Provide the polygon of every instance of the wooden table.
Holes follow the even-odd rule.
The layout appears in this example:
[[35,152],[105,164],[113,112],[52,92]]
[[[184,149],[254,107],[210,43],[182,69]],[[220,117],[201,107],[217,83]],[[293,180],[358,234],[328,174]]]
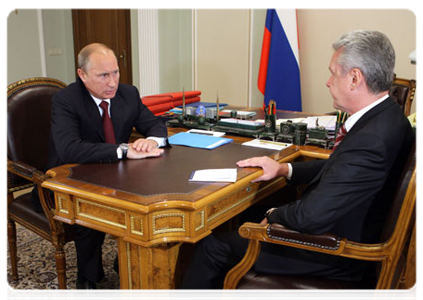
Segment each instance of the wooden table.
[[47,171],[52,178],[44,183],[43,187],[55,191],[56,219],[69,224],[77,224],[105,232],[117,237],[119,261],[120,285],[121,289],[175,289],[175,272],[180,246],[184,243],[196,243],[208,235],[217,227],[260,200],[285,186],[287,181],[282,177],[268,182],[250,183],[253,179],[259,177],[262,173],[261,169],[253,168],[239,169],[237,183],[188,183],[187,173],[203,168],[236,167],[235,161],[257,154],[269,156],[280,162],[293,161],[302,157],[325,159],[329,156],[331,151],[311,146],[293,146],[278,152],[242,146],[239,144],[250,139],[234,136],[234,142],[211,151],[177,146],[167,149],[161,157],[142,160],[128,160],[113,164],[64,165]]

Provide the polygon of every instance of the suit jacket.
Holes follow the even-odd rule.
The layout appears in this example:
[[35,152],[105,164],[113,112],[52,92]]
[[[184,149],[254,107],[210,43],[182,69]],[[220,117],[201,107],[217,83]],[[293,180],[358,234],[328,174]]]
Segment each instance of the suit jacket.
[[300,199],[287,205],[280,207],[271,214],[268,219],[270,223],[279,223],[289,228],[306,233],[317,234],[330,232],[357,242],[375,242],[380,235],[396,182],[401,172],[414,137],[411,126],[398,105],[388,98],[363,115],[351,129],[333,153],[328,160],[293,163],[292,183],[309,183],[307,188]]
[[117,148],[120,143],[127,143],[134,127],[143,136],[167,137],[167,128],[164,122],[153,114],[141,101],[138,91],[135,87],[120,83],[116,95],[111,101],[110,113],[116,138],[116,145],[106,144],[104,134],[101,115],[97,106],[81,80],[78,78],[76,82],[61,90],[53,96],[52,101],[50,145],[48,168],[68,163],[84,163],[113,162],[117,161]]
[[[293,163],[292,183],[309,183],[300,199],[277,209],[268,216],[269,223],[279,223],[287,227],[304,233],[317,234],[330,232],[350,240],[369,243],[378,241],[392,199],[393,189],[403,167],[414,138],[414,134],[408,121],[398,105],[388,98],[362,116],[343,139],[328,160],[312,161]],[[356,260],[265,243],[255,266],[256,272],[291,275],[313,275],[346,280],[363,280],[363,276],[373,272],[364,272],[371,264]],[[365,278],[365,282],[371,282],[373,278]]]

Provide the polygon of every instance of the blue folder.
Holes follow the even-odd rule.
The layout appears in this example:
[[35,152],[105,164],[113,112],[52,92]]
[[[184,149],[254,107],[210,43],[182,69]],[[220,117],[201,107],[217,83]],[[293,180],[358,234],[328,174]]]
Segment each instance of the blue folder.
[[205,149],[214,149],[225,144],[229,143],[233,141],[232,139],[212,136],[192,133],[181,132],[169,137],[169,143],[172,145],[178,145],[191,147]]

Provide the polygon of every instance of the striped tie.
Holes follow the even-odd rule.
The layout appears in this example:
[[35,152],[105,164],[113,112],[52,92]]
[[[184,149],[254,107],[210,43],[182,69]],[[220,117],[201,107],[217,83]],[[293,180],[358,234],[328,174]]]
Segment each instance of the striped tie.
[[345,126],[345,124],[343,124],[339,130],[336,137],[335,143],[333,149],[334,151],[335,149],[341,142],[347,133]]
[[112,121],[109,115],[108,108],[109,104],[105,101],[102,101],[99,106],[103,109],[102,122],[103,120],[103,126],[105,137],[106,143],[112,144],[116,144],[114,131]]

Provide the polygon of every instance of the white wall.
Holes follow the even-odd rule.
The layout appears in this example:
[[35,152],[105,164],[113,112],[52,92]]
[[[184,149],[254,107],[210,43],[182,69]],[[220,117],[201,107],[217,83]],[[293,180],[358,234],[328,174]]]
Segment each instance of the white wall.
[[7,78],[7,83],[10,84],[16,81],[31,77],[48,76],[58,79],[68,84],[75,80],[74,56],[73,43],[72,23],[70,10],[51,10],[17,9],[9,14],[7,21],[7,31],[8,35],[7,46],[8,51],[7,56],[8,67]]
[[159,68],[160,92],[164,93],[167,92],[181,91],[184,87],[186,91],[193,89],[193,74],[192,31],[192,10],[188,9],[178,10],[160,9],[158,13],[159,49]]
[[73,38],[73,31],[71,10],[42,10],[44,47],[45,49],[46,73],[50,77],[58,79],[68,84],[74,81],[76,77]]
[[40,37],[38,23],[38,14],[37,10],[28,10],[20,9],[11,12],[8,17],[7,22],[8,29],[14,29],[12,30],[8,30],[7,41],[7,85],[25,78],[42,76],[42,68],[40,48]]
[[202,91],[202,97],[205,101],[214,102],[218,91],[220,103],[226,103],[244,106],[248,104],[249,79],[250,23],[250,10],[198,10],[196,15],[196,46],[197,50],[196,61],[197,76],[196,81],[197,85],[197,89]]
[[410,64],[409,54],[416,49],[416,18],[413,12],[406,10],[389,9],[371,10],[298,10],[298,18],[300,49],[300,61],[303,111],[317,113],[333,111],[331,96],[325,84],[329,76],[328,66],[333,52],[332,43],[341,35],[346,32],[359,29],[378,30],[386,34],[390,39],[396,52],[396,64],[395,71],[397,76],[407,78],[416,78],[416,65]]

